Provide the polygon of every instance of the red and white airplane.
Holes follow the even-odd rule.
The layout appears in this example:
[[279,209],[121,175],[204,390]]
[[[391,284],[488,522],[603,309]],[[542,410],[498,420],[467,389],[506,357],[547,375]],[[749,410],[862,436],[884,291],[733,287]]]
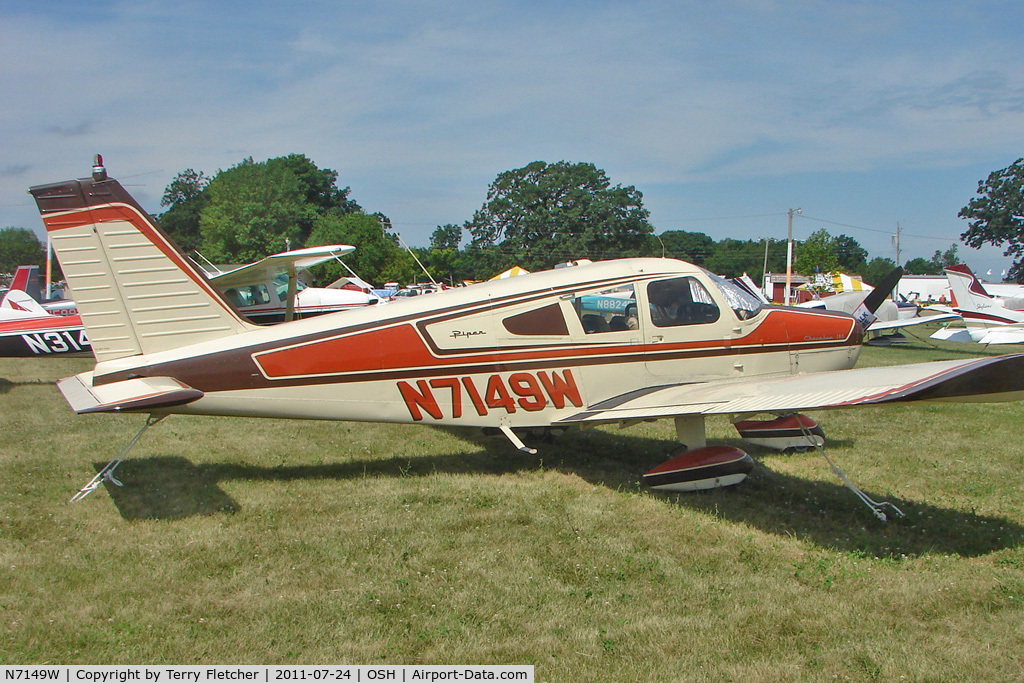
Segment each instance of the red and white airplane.
[[[264,327],[248,322],[162,232],[122,186],[97,163],[91,177],[31,188],[93,345],[95,369],[60,381],[58,386],[76,413],[148,412],[148,425],[171,413],[207,415],[389,422],[498,428],[516,446],[529,452],[517,430],[673,419],[681,446],[671,460],[645,475],[647,483],[660,488],[691,489],[736,483],[750,470],[750,458],[739,449],[705,446],[705,417],[724,414],[746,423],[751,415],[911,401],[1003,401],[1024,399],[1024,354],[855,370],[866,318],[833,312],[765,306],[733,285],[691,264],[669,259],[643,258],[592,263],[489,282],[423,297]],[[609,311],[593,310],[586,302],[609,298],[633,300]],[[117,458],[89,484],[94,488],[117,466]],[[808,423],[798,420],[781,428],[811,433]]]
[[962,342],[973,341],[983,344],[1024,344],[1024,302],[1019,298],[999,298],[992,296],[981,282],[966,265],[953,265],[945,269],[956,311],[964,321],[966,328],[944,328],[933,334],[933,338]]
[[22,357],[64,355],[82,355],[90,353],[90,345],[81,321],[78,315],[57,315],[48,311],[25,291],[17,287],[23,286],[23,281],[16,278],[11,288],[0,302],[0,357]]
[[65,299],[45,299],[41,280],[40,267],[36,265],[21,265],[16,269],[9,289],[23,291],[40,304],[47,313],[63,316],[76,315],[78,311],[73,300]]

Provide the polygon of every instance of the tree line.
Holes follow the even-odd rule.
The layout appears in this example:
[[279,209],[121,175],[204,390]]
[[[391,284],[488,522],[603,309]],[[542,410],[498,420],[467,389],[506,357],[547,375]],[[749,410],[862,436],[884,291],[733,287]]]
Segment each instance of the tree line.
[[[569,260],[587,258],[594,260],[640,256],[681,258],[729,278],[746,273],[757,279],[764,271],[785,272],[786,241],[721,239],[716,241],[705,233],[673,230],[656,235],[639,189],[612,183],[604,171],[589,163],[539,161],[499,174],[488,189],[484,203],[465,223],[437,226],[427,247],[406,248],[385,214],[367,213],[350,195],[350,187],[339,187],[337,171],[320,168],[303,154],[292,154],[257,162],[250,157],[212,176],[189,168],[177,174],[164,191],[157,221],[186,253],[199,252],[209,262],[240,265],[286,249],[341,243],[357,247],[345,262],[364,279],[374,283],[424,281],[417,259],[437,278],[452,282],[486,279],[514,265],[538,271]],[[1018,257],[1010,276],[1024,282],[1024,191],[1024,159],[979,183],[978,195],[958,214],[971,222],[963,238],[969,246],[1008,244],[1007,255]],[[795,246],[794,271],[807,275],[838,270],[876,283],[897,265],[890,258],[871,258],[854,238],[820,229]],[[11,272],[17,265],[43,262],[45,248],[32,231],[18,228],[0,229],[0,272]],[[936,251],[931,259],[914,258],[903,265],[910,274],[942,274],[942,268],[960,260],[954,244],[944,252]],[[332,279],[348,274],[341,264],[326,264],[315,273],[320,280]]]

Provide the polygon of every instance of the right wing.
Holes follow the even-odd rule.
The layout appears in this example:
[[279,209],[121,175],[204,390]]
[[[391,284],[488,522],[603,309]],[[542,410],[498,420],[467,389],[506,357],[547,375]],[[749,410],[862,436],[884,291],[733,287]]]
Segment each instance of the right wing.
[[1001,402],[1024,399],[1024,353],[966,360],[944,361],[909,365],[863,368],[797,375],[773,376],[700,382],[654,387],[627,393],[594,405],[587,410],[557,421],[556,424],[601,423],[696,415],[735,414],[766,412],[773,413],[915,401]]

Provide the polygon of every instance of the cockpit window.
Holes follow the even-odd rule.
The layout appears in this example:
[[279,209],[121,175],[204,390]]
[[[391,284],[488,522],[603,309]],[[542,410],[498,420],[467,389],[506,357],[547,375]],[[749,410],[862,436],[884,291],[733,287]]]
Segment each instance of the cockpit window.
[[648,284],[647,293],[653,325],[657,327],[669,327],[687,325],[714,323],[720,318],[719,309],[710,293],[695,277],[681,277],[667,280],[655,281]]
[[745,320],[756,316],[763,307],[763,302],[729,280],[713,276],[713,280],[725,297],[738,319]]

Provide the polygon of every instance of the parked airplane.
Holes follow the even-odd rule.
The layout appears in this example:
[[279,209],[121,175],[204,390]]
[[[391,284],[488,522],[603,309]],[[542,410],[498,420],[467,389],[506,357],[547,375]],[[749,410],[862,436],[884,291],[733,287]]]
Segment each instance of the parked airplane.
[[962,342],[973,341],[983,344],[1024,344],[1024,312],[1007,307],[1006,302],[990,295],[984,286],[967,266],[962,264],[951,266],[945,270],[954,299],[955,309],[964,320],[966,328],[945,328],[931,335],[934,338]]
[[23,290],[11,288],[0,303],[0,357],[22,357],[76,354],[89,354],[90,345],[78,315],[64,316],[51,314]]
[[[352,252],[356,248],[346,245],[329,245],[289,251],[272,255],[253,263],[226,271],[216,269],[202,270],[247,319],[260,324],[272,324],[298,317],[308,317],[380,303],[382,299],[373,293],[370,286],[354,276],[340,279],[326,288],[311,287],[302,282],[299,275],[304,270]],[[78,315],[77,307],[73,299],[44,300],[38,266],[18,266],[10,288],[25,291],[48,312],[58,315]]]
[[[854,315],[767,306],[697,266],[670,259],[639,258],[580,265],[449,290],[424,297],[261,328],[245,320],[157,227],[124,188],[97,163],[91,177],[31,188],[92,342],[96,368],[57,383],[75,412],[149,412],[146,427],[172,413],[208,415],[367,421],[498,428],[516,447],[530,452],[515,430],[674,419],[680,447],[673,459],[644,476],[650,485],[671,490],[734,484],[750,471],[751,459],[737,448],[706,447],[705,417],[725,414],[741,420],[755,414],[912,401],[1003,401],[1024,399],[1024,354],[891,367],[853,369],[869,313],[862,308]],[[633,298],[635,306],[607,312],[607,326],[585,327],[584,297]],[[120,455],[80,492],[81,496],[111,477]],[[614,317],[636,314],[636,328],[612,324]],[[881,519],[883,505],[862,497]],[[785,428],[810,431],[800,420]]]
[[40,276],[40,267],[36,265],[23,265],[16,268],[11,284],[10,289],[23,291],[42,306],[46,312],[56,315],[65,316],[77,314],[77,308],[73,300],[60,298],[46,299],[43,292],[43,288]]
[[[866,331],[870,339],[868,343],[890,343],[894,340],[904,340],[899,333],[900,329],[923,324],[955,320],[959,318],[958,314],[942,312],[921,311],[915,304],[899,305],[886,297],[875,312],[876,319],[867,326]],[[866,299],[870,292],[879,290],[865,285],[866,289],[862,291],[849,291],[798,304],[800,308],[818,308],[833,311],[852,313]],[[879,288],[884,292],[892,290],[893,281],[887,289],[884,285]]]
[[382,301],[362,281],[347,277],[347,282],[327,288],[312,288],[301,282],[298,277],[299,272],[325,262],[338,259],[356,249],[348,245],[328,245],[288,251],[272,255],[253,263],[228,271],[205,271],[212,282],[243,315],[254,322],[262,324],[274,323],[377,304]]

